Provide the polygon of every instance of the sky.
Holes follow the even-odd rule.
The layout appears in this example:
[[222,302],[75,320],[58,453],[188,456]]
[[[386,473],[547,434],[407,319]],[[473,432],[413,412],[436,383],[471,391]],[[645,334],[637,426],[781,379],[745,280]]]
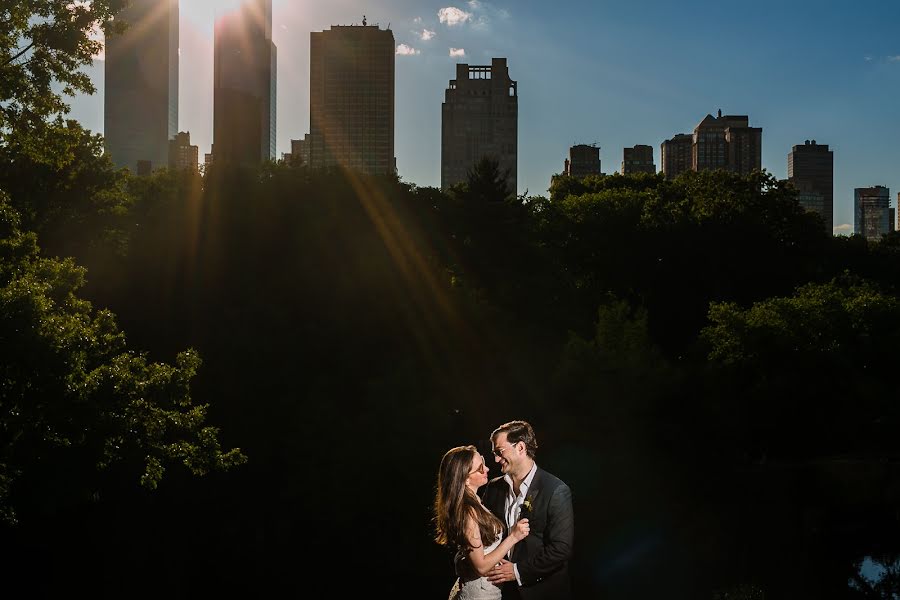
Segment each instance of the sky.
[[[676,0],[646,0],[639,2],[572,0],[560,3],[530,0],[273,0],[273,39],[278,49],[277,144],[278,157],[309,130],[309,33],[334,26],[367,23],[392,30],[396,44],[395,150],[400,178],[420,186],[440,185],[441,104],[456,64],[489,65],[492,57],[506,57],[519,94],[518,194],[546,195],[551,176],[561,171],[570,146],[581,143],[599,145],[603,173],[619,171],[623,148],[645,143],[654,147],[656,166],[660,168],[660,143],[678,133],[689,133],[709,113],[749,115],[751,127],[762,127],[762,167],[780,179],[787,177],[787,153],[809,139],[834,150],[835,233],[852,233],[854,187],[889,186],[895,207],[900,178],[900,0],[858,0],[852,3],[803,0]],[[188,131],[203,156],[212,141],[212,87],[214,11],[237,0],[180,0],[179,130]],[[99,59],[87,70],[98,87],[97,95],[72,98],[72,116],[89,129],[103,133],[103,62]]]

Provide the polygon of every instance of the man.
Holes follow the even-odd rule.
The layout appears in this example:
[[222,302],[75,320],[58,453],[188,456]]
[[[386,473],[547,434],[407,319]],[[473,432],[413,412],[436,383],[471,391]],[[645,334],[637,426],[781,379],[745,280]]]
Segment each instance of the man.
[[488,575],[489,580],[502,588],[503,599],[542,600],[568,600],[572,597],[568,565],[573,550],[574,530],[574,516],[570,489],[563,481],[537,466],[534,459],[538,445],[531,424],[518,420],[501,425],[491,435],[493,453],[503,475],[492,480],[483,488],[482,502],[509,528],[520,518],[529,518],[530,535],[514,546],[508,558],[493,568]]

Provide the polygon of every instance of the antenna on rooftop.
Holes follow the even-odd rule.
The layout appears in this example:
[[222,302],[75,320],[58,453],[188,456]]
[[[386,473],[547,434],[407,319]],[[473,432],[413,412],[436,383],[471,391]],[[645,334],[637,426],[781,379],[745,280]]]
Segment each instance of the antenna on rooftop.
[[363,14],[362,25],[365,26],[366,26],[367,22],[366,20],[366,16],[364,15]]

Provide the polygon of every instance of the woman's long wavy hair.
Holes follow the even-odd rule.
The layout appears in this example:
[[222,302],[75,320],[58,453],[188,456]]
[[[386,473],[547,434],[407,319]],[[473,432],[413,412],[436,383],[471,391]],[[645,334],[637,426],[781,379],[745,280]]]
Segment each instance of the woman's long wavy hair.
[[466,517],[474,518],[478,526],[483,544],[491,544],[502,532],[503,526],[500,520],[482,506],[478,497],[465,483],[471,471],[478,450],[474,445],[454,447],[446,452],[442,459],[438,473],[436,494],[434,504],[434,519],[436,530],[435,542],[466,552],[474,549],[465,534]]

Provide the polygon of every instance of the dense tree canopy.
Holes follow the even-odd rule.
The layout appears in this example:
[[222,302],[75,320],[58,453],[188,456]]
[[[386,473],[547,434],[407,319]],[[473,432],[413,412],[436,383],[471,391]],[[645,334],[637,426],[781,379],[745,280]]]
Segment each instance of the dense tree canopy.
[[[181,352],[172,366],[147,360],[147,356],[129,351],[110,311],[94,311],[89,303],[76,295],[84,283],[85,272],[71,261],[40,257],[34,234],[21,232],[17,213],[0,196],[0,370],[0,492],[0,511],[8,519],[15,519],[13,484],[20,475],[27,482],[40,469],[34,461],[42,456],[57,456],[66,469],[87,470],[82,486],[90,494],[90,469],[126,458],[144,462],[141,484],[153,489],[161,479],[167,462],[181,462],[197,475],[239,464],[246,458],[237,450],[221,451],[216,428],[204,425],[207,405],[193,405],[189,385],[201,363],[195,351]],[[70,450],[63,457],[57,453],[59,449]],[[27,492],[17,498],[28,500]]]

